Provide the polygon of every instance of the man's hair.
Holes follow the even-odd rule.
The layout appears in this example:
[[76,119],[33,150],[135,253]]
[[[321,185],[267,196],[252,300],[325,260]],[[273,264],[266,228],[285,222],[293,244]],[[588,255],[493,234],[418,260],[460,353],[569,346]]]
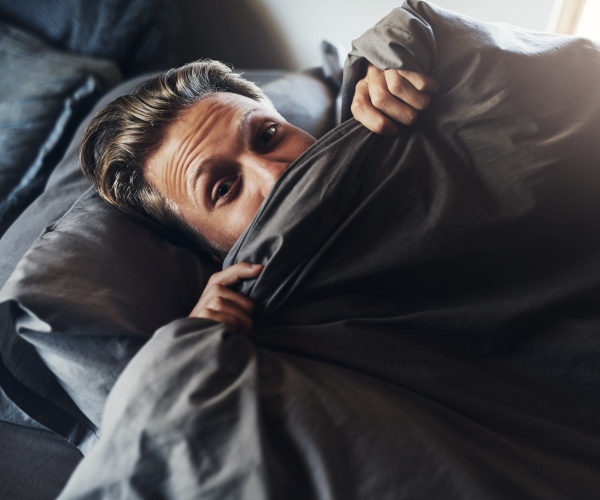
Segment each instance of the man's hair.
[[80,148],[80,162],[86,177],[94,184],[102,198],[130,215],[141,214],[198,249],[222,255],[222,249],[217,249],[192,227],[183,220],[177,207],[145,180],[144,169],[148,160],[159,148],[169,127],[189,107],[208,94],[219,92],[235,93],[252,99],[271,107],[272,104],[259,87],[241,76],[222,63],[210,60],[203,60],[190,63],[150,79],[139,86],[129,95],[121,96],[107,105],[92,119],[85,132]]

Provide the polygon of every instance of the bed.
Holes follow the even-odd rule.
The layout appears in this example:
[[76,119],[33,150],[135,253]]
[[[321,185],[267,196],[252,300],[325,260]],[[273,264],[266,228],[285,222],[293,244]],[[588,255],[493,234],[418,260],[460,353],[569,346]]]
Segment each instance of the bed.
[[[352,43],[342,86],[342,124],[335,128],[317,112],[315,135],[325,135],[283,175],[223,265],[248,260],[266,265],[259,279],[243,283],[242,291],[256,302],[255,328],[249,337],[232,336],[222,324],[186,317],[215,264],[172,242],[146,221],[130,219],[102,203],[73,170],[75,139],[46,186],[71,178],[70,197],[44,192],[20,217],[44,212],[43,235],[31,241],[1,290],[3,422],[46,435],[70,454],[63,498],[595,498],[599,489],[600,430],[598,426],[600,254],[599,168],[600,102],[595,98],[600,80],[600,48],[592,42],[479,22],[419,1],[409,1]],[[416,124],[392,138],[377,137],[352,120],[348,111],[353,87],[368,63],[430,73],[442,88]],[[332,96],[310,74],[285,77],[311,86],[303,110],[319,95],[326,95],[318,108],[331,111]],[[16,248],[15,224],[0,240],[3,249]],[[41,203],[60,203],[62,213],[43,211]]]

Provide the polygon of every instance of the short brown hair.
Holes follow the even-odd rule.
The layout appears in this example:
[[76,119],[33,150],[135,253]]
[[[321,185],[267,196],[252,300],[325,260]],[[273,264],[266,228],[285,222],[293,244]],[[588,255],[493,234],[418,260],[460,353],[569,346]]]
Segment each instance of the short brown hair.
[[202,60],[187,64],[150,79],[139,86],[129,95],[121,96],[107,105],[92,119],[85,132],[80,148],[80,162],[85,175],[95,186],[102,197],[111,204],[132,215],[140,214],[154,221],[177,237],[198,248],[214,253],[215,249],[210,247],[205,238],[196,231],[182,219],[176,207],[145,180],[144,168],[147,161],[158,149],[170,125],[190,106],[206,95],[217,92],[227,92],[239,94],[272,107],[272,104],[259,87],[233,71],[223,63],[210,60]]

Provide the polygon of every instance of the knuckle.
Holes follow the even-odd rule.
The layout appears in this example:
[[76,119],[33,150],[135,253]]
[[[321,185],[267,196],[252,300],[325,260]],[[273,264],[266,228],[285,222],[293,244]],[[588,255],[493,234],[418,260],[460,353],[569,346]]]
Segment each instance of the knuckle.
[[208,280],[206,288],[210,288],[209,287],[213,288],[219,286],[223,281],[227,279],[227,271],[219,271],[221,272],[214,273]]
[[356,87],[358,89],[368,85],[367,82],[367,77],[364,77],[357,82]]
[[372,64],[369,64],[367,70],[367,75],[374,74],[381,72],[377,67]]
[[205,318],[210,319],[217,320],[217,312],[211,308],[209,307],[205,307],[201,312],[199,316]]
[[212,298],[208,305],[212,310],[219,311],[223,309],[225,302],[225,300],[220,296],[216,296]]
[[384,108],[386,104],[387,100],[386,97],[383,93],[378,91],[374,91],[371,95],[371,101],[374,106],[379,109]]
[[391,93],[397,96],[401,95],[405,92],[406,88],[406,82],[405,80],[401,78],[396,78],[398,79],[393,79],[388,85],[388,87]]
[[364,102],[360,97],[359,99],[356,95],[351,104],[351,109],[352,113],[356,116],[358,114],[360,115],[362,111],[364,108]]
[[412,124],[416,121],[417,115],[416,111],[410,110],[406,113],[405,122],[408,126]]
[[355,95],[359,95],[359,96],[367,92],[368,86],[367,80],[366,79],[363,79],[359,80],[355,87]]
[[387,122],[382,118],[377,118],[373,120],[372,127],[372,131],[379,134],[386,132],[387,124]]
[[427,86],[427,82],[425,78],[421,75],[419,75],[415,77],[414,86],[418,91],[423,91],[425,90]]

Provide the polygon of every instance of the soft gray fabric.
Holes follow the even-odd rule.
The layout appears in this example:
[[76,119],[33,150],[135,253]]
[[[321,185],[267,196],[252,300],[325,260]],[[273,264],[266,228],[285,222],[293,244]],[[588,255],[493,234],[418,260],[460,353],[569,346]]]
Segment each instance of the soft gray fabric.
[[[104,401],[117,376],[132,356],[156,329],[175,318],[185,316],[193,307],[213,267],[187,249],[175,246],[145,226],[131,219],[107,204],[90,188],[59,222],[49,227],[28,251],[0,293],[0,303],[17,325],[12,329],[8,328],[3,332],[2,349],[5,365],[17,380],[50,403],[58,404],[89,426],[89,431],[76,442],[61,427],[65,418],[59,412],[42,423],[79,446],[86,447],[86,440],[94,439],[104,405]],[[29,399],[17,401],[26,412],[34,405],[39,408],[40,401]],[[85,417],[74,411],[67,404],[72,400]],[[34,376],[41,371],[50,369],[44,376]]]
[[3,257],[0,261],[0,287],[3,286],[21,258],[27,250],[43,231],[45,227],[60,219],[80,196],[89,188],[90,184],[84,177],[79,167],[78,156],[79,145],[85,129],[91,118],[103,105],[123,94],[132,91],[136,86],[150,76],[146,75],[122,83],[105,95],[96,104],[86,119],[82,121],[72,139],[66,152],[54,169],[47,182],[42,193],[20,215],[0,239],[0,253]]
[[82,457],[81,453],[74,447],[65,447],[64,441],[59,437],[51,432],[20,426],[11,425],[0,421],[0,441],[2,445],[2,451],[0,455],[0,498],[8,500],[54,500],[63,488],[71,473]]
[[349,65],[352,89],[366,58],[385,66],[417,68],[416,63],[440,81],[441,91],[415,125],[393,138],[376,137],[351,119],[319,141],[284,174],[224,263],[244,261],[264,263],[262,275],[240,287],[258,305],[251,339],[229,336],[224,327],[196,320],[181,320],[166,326],[145,345],[120,378],[108,402],[104,418],[105,437],[75,473],[61,498],[126,498],[130,496],[192,498],[447,498],[466,499],[499,498],[596,498],[600,485],[596,467],[600,461],[600,340],[600,184],[598,177],[600,102],[591,100],[600,79],[600,50],[589,42],[522,31],[505,26],[481,24],[413,0],[356,41]]
[[[158,331],[132,361],[110,395],[103,424],[105,436],[80,465],[60,498],[74,498],[273,499],[299,500],[335,498],[395,500],[401,498],[467,498],[465,492],[479,499],[486,497],[470,476],[475,468],[483,475],[491,471],[485,461],[466,469],[464,465],[473,455],[508,452],[493,434],[481,429],[463,451],[457,450],[461,432],[472,432],[469,420],[400,387],[328,363],[255,347],[247,338],[229,335],[225,327],[205,320],[182,319]],[[425,478],[417,472],[432,473]]]
[[0,79],[0,173],[0,236],[17,214],[39,194],[47,177],[65,149],[76,125],[85,115],[99,96],[119,81],[120,75],[115,65],[108,61],[75,56],[55,49],[36,38],[6,23],[0,22],[0,65],[2,72]]
[[168,0],[96,0],[92,2],[83,2],[79,0],[52,0],[52,2],[41,2],[37,0],[0,0],[0,17],[37,34],[63,50],[99,58],[105,58],[116,62],[125,76],[136,76],[143,72],[154,71],[175,65],[177,60],[177,51],[179,16],[179,10],[176,3]]

